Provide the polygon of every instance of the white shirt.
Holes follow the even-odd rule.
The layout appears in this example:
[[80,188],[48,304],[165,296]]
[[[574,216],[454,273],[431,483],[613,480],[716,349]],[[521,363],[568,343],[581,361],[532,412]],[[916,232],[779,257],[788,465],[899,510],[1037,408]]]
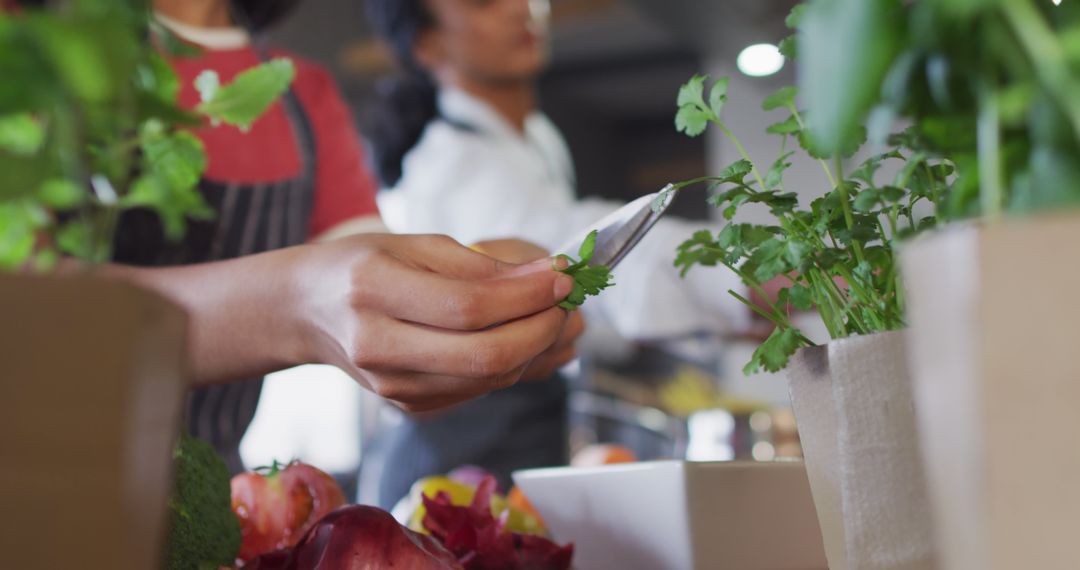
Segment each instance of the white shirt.
[[[536,111],[527,118],[524,133],[518,132],[488,104],[459,90],[442,90],[438,103],[444,118],[430,122],[417,144],[403,160],[403,176],[395,187],[379,193],[379,204],[383,219],[392,232],[446,234],[465,244],[491,239],[514,237],[531,241],[552,251],[596,221],[621,206],[619,202],[575,198],[572,160],[563,136],[547,117]],[[591,323],[601,318],[628,339],[663,339],[701,332],[724,334],[744,327],[750,312],[726,292],[730,289],[744,291],[739,279],[724,268],[695,268],[682,280],[673,264],[677,246],[708,223],[663,219],[614,270],[616,285],[587,301],[583,308]]]

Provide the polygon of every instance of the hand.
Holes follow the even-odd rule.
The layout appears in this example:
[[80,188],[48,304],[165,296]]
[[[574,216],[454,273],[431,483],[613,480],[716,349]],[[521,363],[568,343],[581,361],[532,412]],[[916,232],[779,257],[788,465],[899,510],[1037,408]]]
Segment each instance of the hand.
[[[362,235],[304,248],[300,272],[295,281],[308,340],[308,360],[337,365],[380,396],[393,401],[407,411],[423,411],[448,406],[515,383],[537,356],[551,349],[565,332],[571,332],[565,311],[555,306],[572,290],[572,278],[552,270],[552,260],[546,257],[527,265],[510,264],[471,250],[444,236]],[[565,357],[566,347],[559,346],[560,358]]]
[[[549,378],[552,374],[577,356],[575,343],[585,331],[585,323],[580,311],[570,312],[561,334],[553,346],[533,360],[523,374],[522,380],[543,380]],[[515,239],[503,239],[479,242],[470,248],[504,262],[521,264],[548,258],[549,252],[539,246],[526,241]]]

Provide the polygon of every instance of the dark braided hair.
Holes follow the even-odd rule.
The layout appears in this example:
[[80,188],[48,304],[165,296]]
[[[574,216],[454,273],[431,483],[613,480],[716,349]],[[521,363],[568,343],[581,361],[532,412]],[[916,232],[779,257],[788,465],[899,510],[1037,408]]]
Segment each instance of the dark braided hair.
[[374,120],[369,134],[372,146],[374,164],[382,184],[387,187],[393,186],[401,179],[404,157],[418,142],[427,124],[438,116],[437,91],[433,78],[415,60],[413,49],[419,34],[435,25],[435,20],[424,0],[367,0],[367,14],[374,31],[387,42],[404,68],[402,74],[381,81],[377,86],[378,101]]

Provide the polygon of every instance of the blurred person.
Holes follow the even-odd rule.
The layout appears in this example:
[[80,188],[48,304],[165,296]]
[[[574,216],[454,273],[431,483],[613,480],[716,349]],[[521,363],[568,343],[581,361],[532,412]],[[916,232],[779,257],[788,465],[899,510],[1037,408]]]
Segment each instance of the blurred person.
[[[548,63],[547,28],[548,0],[369,0],[369,18],[403,65],[404,74],[383,86],[383,103],[371,134],[377,168],[384,188],[378,201],[389,228],[400,233],[443,232],[465,243],[516,235],[553,250],[623,204],[576,197],[573,162],[561,133],[538,108],[535,82]],[[565,385],[554,382],[532,386],[521,384],[431,418],[392,417],[365,455],[361,478],[362,499],[388,507],[408,490],[409,481],[469,462],[495,471],[506,484],[510,469],[554,464],[556,447],[562,448],[559,463],[565,463]],[[589,323],[611,327],[630,339],[666,339],[700,332],[728,334],[745,328],[750,313],[726,291],[744,289],[731,272],[692,272],[682,281],[673,265],[675,249],[702,225],[664,218],[615,270],[617,285],[583,306]],[[562,420],[562,429],[533,429],[527,439],[520,434],[533,424],[552,425]]]
[[[159,219],[149,211],[126,212],[118,226],[113,263],[99,269],[99,275],[126,280],[160,292],[186,309],[189,315],[189,370],[193,381],[185,416],[190,433],[212,443],[234,472],[242,469],[237,447],[258,403],[264,374],[306,362],[337,365],[366,388],[415,412],[450,405],[531,376],[543,377],[570,358],[573,332],[564,331],[567,314],[555,306],[570,290],[573,280],[552,270],[550,258],[528,265],[503,264],[443,236],[343,235],[381,230],[372,183],[348,112],[328,72],[285,52],[265,50],[255,39],[258,32],[285,15],[296,0],[156,0],[155,17],[181,39],[202,48],[199,56],[169,60],[181,79],[180,104],[189,108],[199,103],[192,84],[199,71],[215,70],[224,81],[271,56],[288,55],[297,63],[297,75],[288,93],[246,132],[224,125],[193,129],[207,150],[208,168],[199,188],[217,215],[211,221],[193,221],[181,243],[166,242]],[[509,241],[510,250],[528,245]]]

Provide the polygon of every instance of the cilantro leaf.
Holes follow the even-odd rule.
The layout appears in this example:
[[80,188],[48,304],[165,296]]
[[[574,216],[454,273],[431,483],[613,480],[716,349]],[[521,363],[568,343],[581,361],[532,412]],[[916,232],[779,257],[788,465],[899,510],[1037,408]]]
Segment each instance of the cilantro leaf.
[[716,177],[716,181],[723,183],[730,183],[742,185],[745,184],[745,177],[752,172],[753,166],[748,160],[741,159],[723,169]]
[[794,100],[797,93],[797,88],[793,86],[785,86],[772,93],[763,100],[762,108],[765,112],[779,108],[794,108]]
[[573,311],[583,304],[588,296],[598,295],[602,290],[614,285],[609,268],[601,265],[593,266],[588,265],[595,252],[597,232],[593,231],[586,238],[579,249],[579,255],[581,259],[576,261],[565,255],[560,256],[568,261],[569,265],[565,268],[558,270],[574,278],[574,286],[570,294],[558,305],[565,310]]
[[711,117],[711,113],[695,106],[684,106],[676,113],[675,123],[677,130],[691,137],[696,137],[704,133]]
[[724,105],[727,99],[727,91],[730,79],[726,76],[718,79],[714,84],[710,92],[709,107],[713,114],[718,118],[721,116]]
[[696,75],[680,88],[678,95],[677,104],[679,107],[692,106],[704,107],[704,84],[707,78],[702,75]]
[[794,285],[780,290],[778,297],[781,303],[788,303],[793,307],[800,310],[809,310],[812,306],[811,290],[803,285]]
[[795,134],[801,131],[801,128],[795,116],[791,115],[785,120],[771,125],[766,128],[766,132],[770,134],[786,135]]
[[777,327],[770,335],[754,352],[751,360],[744,368],[744,373],[749,375],[762,370],[769,372],[776,372],[786,367],[789,359],[802,345],[798,330],[790,327],[781,329]]

